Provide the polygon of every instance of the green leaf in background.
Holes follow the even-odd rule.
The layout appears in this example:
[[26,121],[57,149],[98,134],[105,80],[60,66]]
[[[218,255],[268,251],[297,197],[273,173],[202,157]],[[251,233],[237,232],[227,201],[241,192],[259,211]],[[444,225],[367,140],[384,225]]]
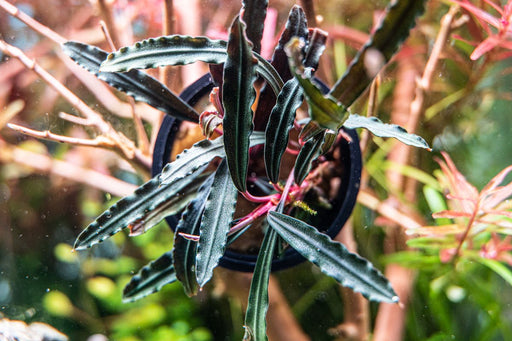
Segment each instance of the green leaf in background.
[[[163,185],[173,181],[177,178],[184,176],[193,172],[198,168],[205,165],[215,158],[218,157],[222,158],[226,157],[223,137],[221,136],[213,140],[208,140],[206,139],[198,142],[189,149],[184,151],[177,156],[176,160],[166,165],[159,176]],[[264,143],[265,139],[263,132],[253,132],[249,140],[249,147]]]
[[242,11],[242,20],[246,23],[247,27],[246,33],[248,38],[252,42],[254,51],[259,53],[261,49],[261,41],[263,33],[264,25],[267,9],[268,4],[268,0],[243,0],[242,2],[243,6]]
[[244,340],[267,340],[266,331],[266,314],[268,307],[268,285],[274,251],[278,235],[274,229],[268,227],[260,249],[254,271],[249,294],[248,303],[245,319],[245,331]]
[[344,124],[344,126],[351,129],[364,128],[368,130],[373,134],[380,137],[393,137],[408,145],[422,148],[430,150],[429,146],[423,138],[417,135],[408,133],[404,128],[394,124],[387,124],[375,117],[367,117],[354,114],[350,114],[350,115]]
[[[330,91],[330,95],[335,98],[348,107],[356,100],[390,59],[409,35],[410,30],[414,27],[417,17],[423,13],[426,0],[398,0],[393,2],[387,7],[385,17],[381,23],[374,32],[369,40],[352,61],[344,75],[340,78]],[[370,63],[376,65],[375,69],[370,70],[367,66]]]
[[199,175],[203,172],[204,166],[194,172],[184,176],[174,178],[173,181],[163,184],[157,176],[136,189],[134,193],[121,199],[104,212],[81,233],[75,242],[74,248],[78,250],[89,248],[120,231],[125,228],[129,227],[131,231],[131,235],[137,235],[143,233],[155,225],[168,215],[176,214],[184,208],[195,196],[197,190],[205,179]]
[[255,80],[255,73],[254,68],[257,62],[253,56],[251,43],[247,39],[245,35],[245,25],[237,16],[231,27],[227,50],[228,56],[224,68],[222,98],[224,108],[223,133],[227,161],[233,182],[238,190],[242,192],[246,192],[246,181],[249,158],[249,138],[253,129],[253,112],[251,107],[257,97],[253,84]]
[[212,277],[214,268],[216,267],[226,248],[227,234],[230,228],[230,224],[233,218],[238,193],[230,176],[226,160],[223,160],[217,169],[211,190],[206,203],[200,226],[200,236],[197,245],[196,268],[196,275],[198,284],[202,288]]
[[315,228],[295,218],[276,212],[269,212],[267,219],[272,228],[276,230],[280,236],[296,250],[315,265],[319,266],[322,272],[336,280],[344,286],[351,288],[355,291],[360,293],[370,300],[393,303],[397,303],[399,299],[386,278],[369,262],[363,258],[355,254],[349,252],[341,243],[333,241],[326,235],[320,232]]
[[199,190],[197,197],[191,201],[182,215],[175,231],[173,252],[174,264],[177,279],[181,282],[187,295],[190,296],[196,295],[199,287],[196,278],[196,271],[195,271],[197,248],[197,242],[186,239],[179,234],[182,233],[194,235],[199,235],[199,230],[204,208],[212,186],[214,178],[212,173]]
[[508,267],[504,264],[496,260],[487,258],[479,257],[475,257],[474,259],[481,264],[486,266],[500,276],[510,285],[512,285],[512,272],[509,267]]
[[266,172],[269,178],[273,183],[277,183],[279,176],[279,172],[281,160],[288,144],[290,130],[293,126],[296,111],[301,105],[303,100],[302,95],[302,90],[297,80],[294,78],[286,82],[278,97],[275,105],[271,112],[265,133],[266,137],[264,152]]
[[123,302],[132,302],[156,292],[157,292],[165,285],[176,281],[176,275],[173,264],[172,251],[168,251],[156,260],[143,267],[137,275],[133,276],[129,283],[125,287],[123,291]]
[[294,175],[295,181],[299,186],[306,177],[311,169],[312,161],[319,156],[321,151],[321,147],[323,143],[325,134],[321,133],[316,135],[306,142],[302,147],[296,160],[294,170]]
[[100,72],[100,65],[107,57],[108,53],[94,46],[78,42],[69,41],[62,45],[63,51],[78,64],[111,86],[132,96],[135,100],[144,102],[170,115],[179,119],[198,123],[199,114],[178,96],[173,93],[164,85],[154,78],[141,71],[135,70],[131,70],[125,73]]

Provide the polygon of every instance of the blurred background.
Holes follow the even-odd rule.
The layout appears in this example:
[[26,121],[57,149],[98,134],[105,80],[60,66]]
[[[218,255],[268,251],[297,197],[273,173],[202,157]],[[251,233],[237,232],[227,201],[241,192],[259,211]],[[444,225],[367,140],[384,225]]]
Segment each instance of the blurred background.
[[[219,269],[214,280],[197,297],[187,298],[179,282],[165,286],[162,291],[134,303],[122,303],[122,288],[140,268],[172,248],[172,234],[165,222],[141,236],[129,238],[123,232],[85,252],[71,252],[73,242],[82,229],[120,197],[128,194],[150,177],[148,167],[161,113],[147,106],[135,103],[82,70],[60,51],[60,41],[76,40],[111,50],[100,25],[102,20],[116,48],[150,37],[176,33],[225,39],[232,19],[240,9],[240,1],[192,0],[90,0],[0,1],[0,38],[4,45],[0,57],[0,317],[32,323],[37,320],[53,326],[73,340],[85,340],[98,333],[110,340],[238,340],[242,338],[249,275]],[[362,190],[348,230],[358,252],[378,266],[395,285],[405,307],[380,307],[375,303],[363,303],[309,263],[273,274],[271,289],[274,324],[269,332],[272,340],[363,340],[367,339],[442,340],[512,340],[512,245],[510,241],[512,214],[500,213],[496,219],[480,219],[473,227],[466,216],[432,218],[432,213],[453,208],[449,175],[435,160],[445,150],[463,176],[480,191],[498,173],[512,164],[510,105],[512,98],[510,10],[508,2],[432,0],[402,49],[363,97],[351,107],[355,113],[378,115],[383,121],[397,123],[424,137],[434,149],[432,153],[405,148],[394,141],[361,135],[364,163]],[[311,26],[318,26],[330,34],[317,76],[332,86],[378,22],[388,1],[339,0],[325,1],[301,1]],[[95,126],[77,119],[77,109],[4,46],[16,47],[87,104],[119,133],[132,140],[141,157],[130,159],[130,152],[102,148],[96,139],[104,133]],[[270,0],[261,53],[269,58],[295,0]],[[148,71],[177,93],[209,70],[206,65],[196,65]],[[12,5],[41,24],[38,31],[19,20]],[[492,209],[511,213],[507,194]],[[468,226],[472,228],[464,240],[463,252],[453,257],[453,252]],[[7,122],[32,129],[28,135],[7,127]],[[47,131],[55,134],[46,139],[28,136]],[[477,202],[479,197],[465,191],[466,201]],[[465,187],[464,181],[456,177],[455,186]],[[503,184],[510,183],[510,176],[503,172]],[[388,335],[386,329],[398,329],[398,334]],[[439,230],[417,228],[436,225]]]

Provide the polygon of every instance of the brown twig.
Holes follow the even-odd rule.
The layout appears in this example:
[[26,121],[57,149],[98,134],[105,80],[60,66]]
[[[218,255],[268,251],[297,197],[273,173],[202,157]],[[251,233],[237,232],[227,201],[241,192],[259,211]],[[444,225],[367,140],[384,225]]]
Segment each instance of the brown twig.
[[120,40],[118,32],[115,27],[114,23],[113,14],[110,6],[106,2],[105,0],[98,0],[98,4],[101,15],[102,16],[108,31],[110,34],[112,38],[113,44],[115,46],[120,46]]
[[0,40],[0,51],[21,61],[24,66],[34,72],[49,85],[53,88],[79,111],[84,117],[87,125],[94,127],[102,134],[106,136],[114,142],[114,150],[122,155],[128,160],[132,162],[140,168],[146,170],[150,168],[151,163],[151,159],[140,150],[136,148],[132,141],[122,134],[116,131],[108,122],[104,121],[100,114],[94,111],[71,91],[35,62],[28,57],[19,49]]
[[57,33],[45,26],[41,24],[11,4],[4,0],[0,0],[0,7],[12,16],[20,20],[27,25],[37,32],[49,38],[59,44],[62,44],[68,40]]
[[[433,77],[443,49],[448,39],[454,17],[457,11],[457,6],[452,6],[447,14],[445,14],[441,22],[441,27],[428,60],[426,64],[421,78],[415,84],[414,80],[405,80],[405,95],[401,92],[395,91],[395,99],[397,106],[391,117],[398,116],[398,119],[404,122],[394,122],[400,124],[405,123],[406,129],[411,132],[415,132],[420,120],[424,113],[425,94],[430,90]],[[374,335],[374,341],[397,340],[402,340],[405,323],[406,309],[389,304],[380,304],[375,326]],[[400,298],[405,308],[412,291],[414,279],[414,272],[396,264],[391,264],[386,267],[385,274],[392,284]],[[395,228],[388,232],[387,239],[388,243],[385,247],[386,254],[406,249],[406,237],[404,229],[413,227],[400,224],[400,228]],[[405,182],[402,174],[395,172],[388,172],[388,178],[397,190],[404,190],[407,202],[416,202],[416,181]],[[390,160],[400,165],[404,165],[410,162],[411,149],[409,146],[399,145],[389,155]],[[406,98],[415,96],[410,103]],[[406,103],[405,108],[400,105]]]
[[301,5],[305,12],[309,27],[315,27],[317,26],[315,9],[313,0],[301,0]]
[[108,139],[101,135],[96,137],[95,139],[88,139],[78,138],[60,135],[53,133],[48,130],[40,131],[32,129],[15,124],[10,123],[6,125],[9,127],[9,128],[26,135],[42,139],[44,139],[61,143],[67,143],[72,145],[83,146],[99,147],[104,148],[112,148],[114,145],[112,141]]
[[78,166],[69,162],[53,159],[51,156],[37,153],[17,147],[13,147],[0,140],[0,160],[4,163],[13,162],[36,170],[43,173],[53,174],[69,180],[89,186],[117,196],[124,196],[133,192],[136,188],[136,186],[125,182],[108,175],[92,170]]

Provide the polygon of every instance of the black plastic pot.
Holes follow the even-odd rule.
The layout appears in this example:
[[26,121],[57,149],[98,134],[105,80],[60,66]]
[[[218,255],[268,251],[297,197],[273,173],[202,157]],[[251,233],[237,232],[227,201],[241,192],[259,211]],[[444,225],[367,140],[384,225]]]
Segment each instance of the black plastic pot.
[[[344,140],[338,145],[341,162],[346,168],[341,180],[338,196],[333,203],[333,214],[332,221],[325,233],[334,239],[348,219],[354,207],[360,184],[362,162],[358,136],[354,130],[346,129],[344,130],[352,139],[351,144]],[[159,131],[153,153],[152,176],[158,175],[169,160],[173,144],[181,123],[182,122],[166,115]],[[242,254],[228,249],[220,260],[219,265],[232,270],[247,272],[253,272],[257,259],[257,255]],[[201,99],[209,94],[214,85],[209,73],[199,79],[184,90],[179,96],[193,107]],[[297,265],[305,260],[298,252],[290,248],[278,259],[274,259],[272,265],[272,271],[285,269]],[[170,216],[165,219],[174,232],[179,216]],[[329,91],[325,85],[324,90]]]

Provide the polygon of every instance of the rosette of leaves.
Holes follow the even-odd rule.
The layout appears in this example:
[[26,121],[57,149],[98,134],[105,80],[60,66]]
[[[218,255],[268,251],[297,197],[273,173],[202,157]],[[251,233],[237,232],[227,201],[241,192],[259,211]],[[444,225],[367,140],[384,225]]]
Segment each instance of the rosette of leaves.
[[[408,0],[397,1],[388,7],[385,18],[349,66],[344,76],[325,95],[314,80],[314,73],[325,46],[326,34],[319,29],[307,27],[305,14],[299,6],[293,7],[271,62],[258,55],[267,5],[265,1],[243,1],[242,14],[234,19],[230,29],[228,41],[178,35],[145,40],[110,54],[91,46],[75,42],[64,43],[64,51],[78,63],[109,84],[179,119],[199,123],[209,136],[214,130],[219,136],[212,140],[206,138],[183,152],[156,176],[104,212],[79,235],[74,249],[86,249],[128,227],[132,235],[142,234],[168,215],[180,215],[173,249],[143,268],[125,288],[124,297],[129,302],[159,290],[163,285],[179,280],[188,295],[193,295],[210,280],[229,243],[259,220],[265,219],[265,233],[252,280],[246,317],[246,339],[266,340],[265,316],[268,303],[267,286],[273,258],[279,255],[283,241],[340,283],[375,301],[398,302],[398,298],[386,278],[366,260],[350,252],[343,246],[304,221],[292,216],[292,202],[304,197],[309,178],[326,158],[322,158],[343,135],[338,133],[345,128],[365,128],[378,136],[396,138],[407,144],[428,149],[428,145],[421,137],[408,133],[401,127],[349,113],[348,108],[370,84],[374,76],[365,67],[364,61],[368,51],[378,52],[384,61],[389,61],[413,27],[417,16],[423,12],[424,1]],[[201,61],[214,65],[212,75],[218,88],[214,111],[200,114],[156,80],[137,70],[169,65],[182,65]],[[248,171],[254,163],[264,165],[265,179],[271,183],[262,197],[248,191],[258,179],[248,178]],[[283,155],[288,153],[292,128],[297,130],[295,166],[289,168],[289,174],[280,174]],[[237,201],[241,196],[255,203],[257,207],[248,215],[235,217]],[[299,120],[295,113],[305,100],[308,108],[308,118]],[[258,105],[254,110],[257,90],[259,94]]]

